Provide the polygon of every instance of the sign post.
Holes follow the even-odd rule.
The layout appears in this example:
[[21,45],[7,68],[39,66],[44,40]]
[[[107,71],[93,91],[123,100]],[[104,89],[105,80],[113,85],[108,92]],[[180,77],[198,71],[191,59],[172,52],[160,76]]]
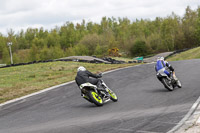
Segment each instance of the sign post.
[[12,42],[8,42],[7,44],[9,48],[11,61],[11,64],[13,64],[12,52],[11,48]]

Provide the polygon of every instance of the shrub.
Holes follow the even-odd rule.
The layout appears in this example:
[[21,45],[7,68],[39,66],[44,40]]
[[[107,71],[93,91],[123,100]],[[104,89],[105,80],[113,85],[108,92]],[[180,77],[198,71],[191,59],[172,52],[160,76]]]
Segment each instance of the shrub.
[[144,56],[148,54],[148,51],[145,41],[143,41],[139,40],[135,42],[131,49],[131,51],[130,51],[133,56]]

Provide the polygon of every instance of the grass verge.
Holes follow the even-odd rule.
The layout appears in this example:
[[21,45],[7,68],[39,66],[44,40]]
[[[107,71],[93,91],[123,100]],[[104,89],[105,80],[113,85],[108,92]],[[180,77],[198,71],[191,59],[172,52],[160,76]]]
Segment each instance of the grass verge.
[[47,63],[43,63],[28,65],[20,66],[5,68],[1,68],[0,71],[0,103],[6,102],[6,101],[20,97],[40,90],[56,85],[71,81],[75,79],[76,73],[78,66],[82,66],[86,67],[89,71],[96,73],[102,72],[118,68],[122,68],[123,67],[137,65],[135,64],[93,64],[89,63],[73,62],[51,62]]
[[200,58],[200,47],[196,47],[198,48],[194,48],[190,50],[176,54],[172,56],[167,59],[169,61],[174,61],[183,60],[196,59]]
[[110,57],[116,60],[126,61],[124,62],[128,63],[128,61],[133,61],[133,58],[129,58],[121,57]]

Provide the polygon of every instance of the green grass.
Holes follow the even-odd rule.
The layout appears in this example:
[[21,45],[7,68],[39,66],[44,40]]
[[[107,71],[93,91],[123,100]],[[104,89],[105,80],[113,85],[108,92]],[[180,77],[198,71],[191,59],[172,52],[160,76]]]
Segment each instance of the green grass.
[[200,47],[196,47],[198,48],[194,48],[190,50],[183,52],[182,52],[178,54],[176,54],[172,56],[167,59],[168,61],[172,61],[185,60],[196,59],[200,58]]
[[129,61],[133,61],[133,58],[129,58],[121,57],[110,57],[116,60],[125,61],[127,63]]
[[5,68],[1,68],[0,71],[0,103],[29,94],[49,87],[63,83],[74,80],[76,75],[76,71],[78,67],[79,66],[83,66],[85,67],[92,72],[97,73],[106,71],[118,68],[135,65],[136,64],[93,64],[89,63],[73,62],[50,62],[48,63],[43,63],[28,65],[20,66]]

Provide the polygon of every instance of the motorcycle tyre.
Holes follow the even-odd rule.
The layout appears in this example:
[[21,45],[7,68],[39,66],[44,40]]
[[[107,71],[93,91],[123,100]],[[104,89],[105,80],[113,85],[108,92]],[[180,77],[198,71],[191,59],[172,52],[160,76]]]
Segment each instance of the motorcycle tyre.
[[166,78],[162,78],[162,82],[166,89],[170,90],[168,91],[173,91],[174,89],[172,85],[170,86],[166,83],[167,81],[166,82],[167,79]]
[[90,90],[88,93],[88,95],[91,101],[92,102],[96,105],[98,106],[102,106],[103,104],[103,99],[94,91]]
[[178,88],[182,88],[181,82],[178,80],[177,82],[177,86]]
[[110,98],[113,102],[117,102],[118,101],[118,97],[117,96],[114,92],[109,90]]

